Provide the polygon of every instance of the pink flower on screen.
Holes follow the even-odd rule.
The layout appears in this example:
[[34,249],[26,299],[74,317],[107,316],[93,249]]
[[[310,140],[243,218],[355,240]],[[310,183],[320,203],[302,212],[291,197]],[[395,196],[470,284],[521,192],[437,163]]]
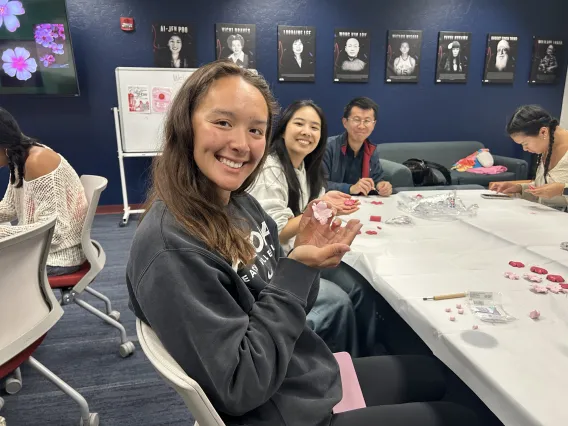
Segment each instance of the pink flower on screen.
[[326,224],[328,219],[333,216],[333,210],[329,209],[326,203],[322,201],[313,204],[312,207],[314,214],[315,219],[319,221],[322,225]]
[[16,16],[24,14],[25,10],[22,5],[21,1],[16,1],[0,0],[0,28],[4,24],[9,32],[15,32],[20,26],[20,22]]
[[45,29],[41,28],[37,28],[34,34],[35,39],[36,43],[41,45],[44,47],[50,47],[54,39],[52,34],[50,30]]
[[35,59],[30,57],[30,52],[22,47],[17,47],[14,49],[7,49],[2,53],[3,69],[10,77],[15,77],[19,80],[27,80],[30,78],[32,73],[36,72],[37,68],[37,64]]
[[48,54],[39,58],[39,59],[43,64],[45,67],[49,67],[51,64],[55,62],[55,59],[53,55]]
[[51,45],[52,51],[54,54],[58,54],[61,55],[64,53],[63,44],[52,43]]

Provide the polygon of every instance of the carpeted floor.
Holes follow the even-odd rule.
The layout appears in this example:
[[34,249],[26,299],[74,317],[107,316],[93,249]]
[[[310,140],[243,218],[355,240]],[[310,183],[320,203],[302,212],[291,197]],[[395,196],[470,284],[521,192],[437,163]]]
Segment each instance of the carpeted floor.
[[[127,227],[118,228],[119,215],[96,216],[92,236],[101,243],[107,255],[107,264],[92,286],[109,297],[115,309],[121,312],[120,322],[125,326],[128,335],[136,347],[135,353],[127,359],[121,358],[118,350],[120,342],[118,331],[75,304],[64,306],[65,314],[48,334],[44,342],[33,356],[84,396],[90,406],[90,411],[99,413],[101,426],[193,425],[194,421],[180,397],[161,380],[142,351],[137,341],[134,316],[128,308],[128,295],[124,279],[130,244],[136,228],[136,221],[132,220]],[[22,368],[23,388],[17,395],[2,395],[6,402],[0,413],[7,420],[7,426],[41,426],[45,425],[78,426],[80,417],[77,405],[50,382],[25,364]],[[87,294],[82,298],[102,310],[104,304]]]

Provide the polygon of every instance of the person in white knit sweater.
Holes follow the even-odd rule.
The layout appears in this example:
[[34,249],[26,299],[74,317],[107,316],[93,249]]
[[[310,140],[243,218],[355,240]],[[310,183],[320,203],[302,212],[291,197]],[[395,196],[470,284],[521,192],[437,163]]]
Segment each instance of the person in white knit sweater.
[[518,108],[508,123],[506,130],[514,142],[522,146],[523,150],[539,156],[538,165],[534,181],[530,183],[520,184],[509,182],[501,182],[492,184],[489,189],[506,194],[515,194],[530,201],[537,202],[562,211],[566,211],[568,206],[568,131],[560,126],[558,120],[539,105],[526,105]]
[[[301,100],[293,103],[283,112],[271,141],[269,154],[261,172],[247,191],[258,200],[261,206],[276,222],[282,247],[287,253],[294,245],[294,241],[303,212],[309,202],[315,199],[322,199],[335,206],[339,215],[346,215],[357,211],[359,202],[353,205],[344,205],[351,196],[338,191],[325,192],[325,180],[322,164],[327,138],[327,126],[324,114],[320,107],[308,100]],[[342,263],[338,268],[322,272],[319,292],[314,306],[307,317],[308,324],[326,343],[333,352],[346,351],[353,356],[369,356],[375,354],[376,330],[374,319],[376,315],[375,302],[377,295],[368,282],[346,264]]]
[[0,108],[0,167],[8,166],[10,171],[9,183],[4,197],[0,202],[0,223],[17,220],[16,226],[0,225],[0,240],[30,229],[56,216],[56,223],[47,263],[47,271],[50,276],[68,274],[77,271],[85,261],[85,256],[81,248],[81,233],[87,210],[87,202],[83,187],[77,173],[61,155],[34,139],[24,135],[14,117],[4,109]]

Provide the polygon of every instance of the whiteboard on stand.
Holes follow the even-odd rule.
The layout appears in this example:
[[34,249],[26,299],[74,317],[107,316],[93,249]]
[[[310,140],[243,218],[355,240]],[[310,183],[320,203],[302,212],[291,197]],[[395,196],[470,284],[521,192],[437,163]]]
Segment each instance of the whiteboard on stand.
[[196,69],[146,68],[118,67],[115,71],[120,122],[122,149],[124,153],[144,153],[161,151],[163,122],[167,108],[185,81]]

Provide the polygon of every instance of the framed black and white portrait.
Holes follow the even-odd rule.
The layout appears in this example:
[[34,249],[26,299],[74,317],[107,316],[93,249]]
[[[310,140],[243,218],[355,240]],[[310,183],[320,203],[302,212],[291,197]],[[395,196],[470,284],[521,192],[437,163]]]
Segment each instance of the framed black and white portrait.
[[315,27],[307,26],[290,26],[278,25],[278,81],[315,82],[316,54],[315,39],[316,31]]
[[370,55],[370,34],[368,30],[362,29],[352,29],[336,28],[334,32],[334,82],[368,82],[369,77]]
[[462,32],[440,31],[438,41],[438,48],[436,74],[436,83],[466,83],[468,76],[471,42],[471,32]]
[[388,83],[414,83],[419,81],[421,57],[422,37],[422,30],[389,30],[387,37],[387,51],[385,81]]
[[198,66],[195,51],[195,42],[191,26],[186,24],[172,23],[159,23],[152,25],[153,38],[154,66],[162,68],[194,68]]
[[498,34],[488,34],[486,55],[483,80],[484,83],[513,83],[515,74],[517,56],[518,36],[510,34]]
[[563,40],[544,37],[533,37],[533,47],[531,69],[529,80],[529,84],[553,84],[560,80],[562,72],[562,68],[564,52],[564,47]]
[[216,37],[216,59],[225,58],[231,60],[242,68],[252,69],[256,69],[256,25],[252,24],[233,24],[217,23],[215,27]]

